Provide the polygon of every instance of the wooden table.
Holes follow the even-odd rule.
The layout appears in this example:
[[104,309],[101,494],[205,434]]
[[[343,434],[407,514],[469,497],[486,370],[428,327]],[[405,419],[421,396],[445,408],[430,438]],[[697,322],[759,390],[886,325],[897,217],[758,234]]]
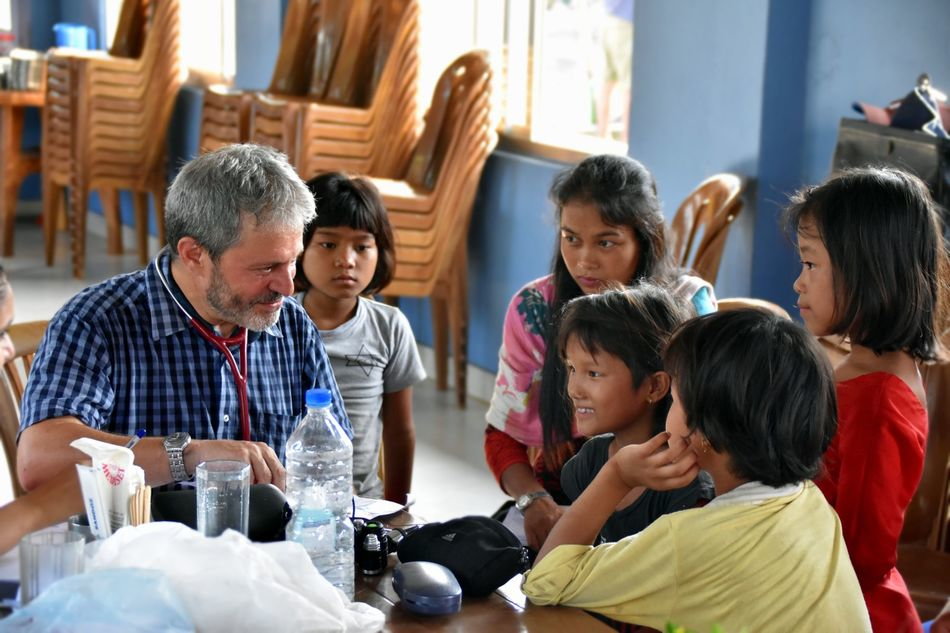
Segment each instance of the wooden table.
[[[559,632],[610,633],[613,629],[581,609],[566,607],[540,607],[529,603],[520,588],[522,577],[520,573],[488,597],[480,598],[463,597],[460,613],[444,616],[426,616],[413,613],[399,605],[400,600],[392,586],[392,572],[398,561],[395,554],[391,554],[387,570],[379,576],[366,576],[356,573],[355,599],[381,610],[386,616],[386,622],[383,630],[391,633],[468,632],[504,633],[517,632]],[[404,526],[415,522],[407,512],[384,521],[391,526]]]
[[13,256],[13,231],[18,190],[27,174],[41,171],[41,161],[39,153],[23,153],[21,147],[25,107],[43,107],[45,103],[45,91],[18,91],[0,90],[0,147],[2,167],[0,167],[0,252],[5,256]]

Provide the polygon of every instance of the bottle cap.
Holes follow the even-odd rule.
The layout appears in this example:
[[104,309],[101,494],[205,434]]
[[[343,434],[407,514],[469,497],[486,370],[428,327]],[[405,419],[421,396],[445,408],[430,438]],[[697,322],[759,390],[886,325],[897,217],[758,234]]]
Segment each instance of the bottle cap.
[[307,407],[324,408],[329,407],[332,401],[331,394],[329,390],[317,388],[307,390],[305,399]]

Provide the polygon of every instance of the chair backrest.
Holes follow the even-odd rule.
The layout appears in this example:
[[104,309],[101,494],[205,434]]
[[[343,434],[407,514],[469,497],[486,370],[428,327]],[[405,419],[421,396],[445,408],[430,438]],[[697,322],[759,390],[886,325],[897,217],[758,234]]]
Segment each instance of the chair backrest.
[[15,357],[5,365],[0,380],[0,442],[3,446],[10,472],[15,497],[21,496],[24,492],[18,481],[16,470],[16,438],[19,427],[19,407],[33,358],[48,324],[47,320],[13,324],[8,330],[15,349]]
[[269,93],[288,95],[305,95],[310,80],[316,45],[316,35],[320,28],[322,0],[291,0],[286,11],[280,47],[268,90]]
[[136,58],[140,56],[144,45],[148,12],[150,8],[151,0],[124,0],[120,12],[118,21],[109,54],[118,57]]
[[86,170],[82,177],[91,179],[120,173],[126,169],[135,169],[143,179],[154,170],[164,170],[166,146],[165,139],[167,127],[181,82],[179,0],[162,0],[155,4],[148,25],[142,53],[133,66],[117,65],[114,60],[90,60],[79,65],[78,94],[74,116],[77,133],[74,154],[77,160],[77,170]]
[[364,0],[358,0],[351,6],[349,0],[321,0],[319,28],[315,35],[316,40],[309,79],[309,84],[305,94],[313,99],[320,100],[324,99],[329,89],[333,75],[333,71],[344,44],[344,40],[347,30],[347,22],[355,7],[359,7]]
[[452,148],[458,129],[471,105],[469,95],[483,85],[487,91],[486,76],[491,73],[485,52],[475,51],[460,56],[444,71],[437,82],[429,109],[425,116],[423,131],[410,158],[407,172],[404,179],[412,185],[430,190],[434,188],[447,155]]
[[733,174],[717,174],[705,180],[682,202],[672,222],[669,241],[672,258],[680,266],[691,269],[708,282],[715,283],[729,227],[742,208],[741,192],[742,180]]
[[779,305],[767,300],[752,298],[725,298],[717,300],[717,307],[718,311],[724,311],[747,308],[753,308],[773,313],[791,321],[791,317],[787,311]]
[[390,56],[394,51],[400,28],[407,13],[410,9],[410,5],[417,4],[417,0],[377,0],[374,4],[369,37],[374,47],[367,99],[371,99],[379,84]]
[[920,484],[906,512],[900,542],[906,544],[920,544],[937,551],[950,551],[950,544],[948,540],[950,492],[950,362],[939,362],[934,364],[922,366],[921,371],[926,390],[929,425],[924,467]]

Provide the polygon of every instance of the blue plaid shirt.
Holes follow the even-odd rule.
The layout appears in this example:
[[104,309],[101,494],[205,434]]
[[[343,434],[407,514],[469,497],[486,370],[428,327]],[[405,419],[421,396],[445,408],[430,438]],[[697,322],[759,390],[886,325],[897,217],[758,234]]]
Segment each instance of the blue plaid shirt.
[[[238,392],[226,358],[194,330],[158,278],[155,266],[161,266],[166,278],[170,278],[170,257],[163,252],[146,269],[112,278],[77,294],[52,318],[34,361],[21,407],[21,430],[54,417],[73,416],[93,428],[126,436],[144,428],[149,436],[163,436],[183,430],[196,439],[241,439]],[[248,333],[248,388],[251,440],[269,443],[283,462],[285,444],[305,410],[305,390],[319,386],[332,391],[334,417],[351,433],[341,397],[317,329],[298,302],[286,298],[277,324],[260,333]],[[240,347],[235,345],[231,350],[240,366]]]

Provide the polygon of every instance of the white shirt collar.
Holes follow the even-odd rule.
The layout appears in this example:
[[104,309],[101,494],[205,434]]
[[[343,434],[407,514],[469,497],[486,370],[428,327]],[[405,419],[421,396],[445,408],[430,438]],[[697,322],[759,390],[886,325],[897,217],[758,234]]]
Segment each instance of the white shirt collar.
[[741,485],[730,491],[714,498],[705,507],[740,504],[759,504],[772,499],[796,494],[803,489],[804,483],[802,482],[779,487],[768,486],[758,481],[752,481]]

